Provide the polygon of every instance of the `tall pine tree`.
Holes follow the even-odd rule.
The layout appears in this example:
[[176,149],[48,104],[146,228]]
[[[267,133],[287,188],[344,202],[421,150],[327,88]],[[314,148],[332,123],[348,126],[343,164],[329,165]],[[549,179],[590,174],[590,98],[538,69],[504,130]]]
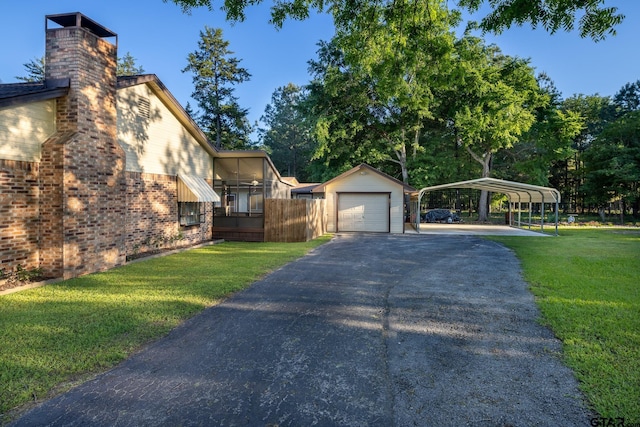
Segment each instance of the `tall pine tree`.
[[188,55],[188,65],[181,71],[193,73],[194,90],[191,97],[198,103],[197,122],[218,149],[241,149],[249,147],[249,138],[252,128],[247,118],[248,110],[240,107],[237,97],[234,96],[235,86],[250,79],[250,75],[248,71],[240,66],[240,60],[232,56],[234,52],[229,49],[229,42],[223,39],[222,30],[205,27],[205,30],[200,32],[200,39],[198,43],[198,49]]

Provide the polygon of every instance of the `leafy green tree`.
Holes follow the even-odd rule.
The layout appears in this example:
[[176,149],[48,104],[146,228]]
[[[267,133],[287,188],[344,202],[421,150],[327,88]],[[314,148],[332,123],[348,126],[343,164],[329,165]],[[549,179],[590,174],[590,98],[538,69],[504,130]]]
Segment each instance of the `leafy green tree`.
[[616,108],[616,113],[619,115],[623,115],[629,112],[640,110],[640,80],[633,83],[628,83],[621,88],[614,96],[613,103]]
[[182,71],[191,72],[193,76],[194,89],[192,96],[198,104],[197,122],[214,144],[217,149],[242,149],[248,147],[252,128],[247,118],[248,110],[240,107],[237,97],[234,96],[235,86],[250,79],[250,75],[246,69],[240,67],[240,60],[232,56],[234,52],[229,49],[229,42],[223,39],[222,30],[206,27],[200,34],[197,50],[187,56],[188,64]]
[[560,187],[564,201],[572,211],[584,212],[586,207],[585,200],[586,195],[584,191],[585,177],[584,161],[583,157],[585,152],[593,141],[602,131],[606,125],[614,120],[616,116],[615,107],[610,97],[597,95],[584,95],[580,94],[566,99],[562,103],[562,110],[580,115],[583,123],[579,133],[573,139],[573,156],[558,164],[556,174],[561,174],[563,183]]
[[[534,124],[536,117],[536,109],[548,103],[548,96],[541,91],[535,78],[533,69],[526,60],[503,55],[496,45],[487,46],[482,39],[467,34],[456,43],[456,65],[448,90],[441,95],[447,100],[441,112],[441,116],[446,126],[450,127],[456,140],[482,168],[481,177],[490,177],[494,155],[500,150],[511,148]],[[478,212],[480,221],[488,221],[488,192],[482,190]]]
[[[480,26],[484,31],[500,33],[505,29],[515,25],[531,24],[535,28],[541,26],[552,34],[560,30],[571,31],[577,26],[582,37],[589,37],[596,41],[602,40],[608,35],[616,35],[615,27],[623,21],[624,17],[616,7],[605,6],[605,0],[458,0],[456,4],[474,13],[487,3],[491,10],[481,21]],[[345,17],[363,15],[363,6],[375,3],[390,10],[396,8],[397,2],[378,1],[369,3],[346,0],[280,0],[272,2],[271,11],[271,23],[280,28],[287,18],[302,20],[308,18],[311,11],[332,11],[336,22]],[[260,4],[263,0],[255,0],[248,2],[244,0],[225,0],[220,8],[226,15],[228,21],[241,21],[245,19],[245,10],[247,6]],[[202,7],[213,8],[212,0],[170,0],[182,8],[183,12],[189,13],[192,8]],[[414,0],[415,5],[420,4]],[[399,7],[404,7],[401,3]]]
[[342,153],[356,155],[364,153],[371,160],[394,163],[398,174],[405,183],[409,181],[408,158],[421,152],[420,136],[425,118],[431,117],[435,101],[433,94],[434,86],[442,84],[441,73],[453,47],[452,25],[457,22],[458,15],[449,13],[438,0],[421,2],[397,1],[392,8],[373,3],[361,6],[361,14],[342,16],[336,25],[337,34],[331,44],[327,44],[320,61],[311,64],[317,81],[312,87],[312,100],[319,101],[320,112],[317,116],[318,155],[333,157]]
[[619,199],[622,204],[621,215],[623,215],[626,206],[631,205],[633,209],[633,214],[637,219],[640,202],[640,111],[631,111],[606,126],[602,132],[594,139],[584,154],[586,177],[584,188],[590,202],[594,203],[601,208],[610,201]]
[[268,152],[277,169],[283,174],[296,177],[301,182],[308,181],[310,177],[306,169],[311,159],[314,148],[311,128],[300,107],[305,97],[303,89],[290,82],[287,86],[277,88],[272,95],[271,103],[266,106],[264,114],[260,119],[267,127],[258,131],[261,142]]
[[583,113],[587,118],[587,126],[581,141],[580,152],[580,160],[581,172],[579,184],[581,193],[586,202],[597,206],[604,221],[604,207],[610,202],[618,200],[623,206],[630,205],[633,210],[633,215],[638,217],[639,199],[637,193],[637,173],[638,165],[636,153],[639,148],[637,144],[638,114],[640,107],[640,81],[624,85],[612,98],[596,96],[575,98],[571,100],[575,108],[582,108]]
[[314,134],[317,144],[313,159],[320,161],[322,167],[313,168],[312,180],[323,181],[364,162],[379,168],[388,155],[380,150],[376,140],[368,130],[371,111],[367,108],[371,103],[368,95],[369,81],[358,77],[345,62],[343,51],[338,48],[334,39],[331,42],[321,42],[318,52],[319,60],[310,62],[310,70],[314,77],[307,87],[308,94],[303,105],[305,114],[313,124]]
[[521,26],[528,23],[534,28],[541,26],[547,31],[553,34],[560,30],[571,31],[577,26],[581,37],[588,37],[596,41],[604,40],[608,35],[616,35],[615,27],[621,23],[625,17],[620,13],[616,7],[605,7],[605,0],[459,0],[458,4],[473,12],[478,11],[484,4],[488,3],[491,9],[488,15],[482,18],[480,26],[484,31],[499,33],[514,25]]
[[578,112],[562,110],[562,100],[559,92],[547,75],[543,74],[537,77],[542,91],[548,96],[549,102],[538,107],[535,112],[536,119],[531,128],[509,149],[499,151],[496,155],[496,176],[501,178],[545,186],[551,185],[560,189],[563,183],[562,176],[553,176],[559,165],[564,165],[574,154],[573,142],[575,137],[579,134],[584,124],[582,118]]

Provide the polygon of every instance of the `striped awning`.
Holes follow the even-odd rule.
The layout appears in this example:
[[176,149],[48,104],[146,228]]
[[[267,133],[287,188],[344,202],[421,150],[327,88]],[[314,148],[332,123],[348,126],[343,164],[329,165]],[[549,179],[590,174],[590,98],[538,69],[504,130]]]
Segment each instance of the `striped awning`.
[[177,194],[179,202],[220,202],[220,197],[214,191],[205,179],[190,175],[179,175],[177,185]]

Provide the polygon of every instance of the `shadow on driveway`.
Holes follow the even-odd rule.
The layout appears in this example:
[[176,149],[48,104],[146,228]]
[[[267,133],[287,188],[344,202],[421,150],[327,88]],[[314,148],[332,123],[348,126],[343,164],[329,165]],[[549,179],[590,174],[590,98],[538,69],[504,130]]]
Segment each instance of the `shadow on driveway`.
[[154,426],[158,425],[293,426],[331,425],[350,426],[440,426],[467,425],[490,426],[587,426],[590,416],[572,373],[560,360],[561,345],[550,331],[536,323],[538,312],[521,276],[518,262],[513,253],[498,244],[469,236],[339,234],[330,242],[267,276],[245,291],[187,321],[169,335],[105,374],[37,407],[15,422],[16,426],[51,425]]

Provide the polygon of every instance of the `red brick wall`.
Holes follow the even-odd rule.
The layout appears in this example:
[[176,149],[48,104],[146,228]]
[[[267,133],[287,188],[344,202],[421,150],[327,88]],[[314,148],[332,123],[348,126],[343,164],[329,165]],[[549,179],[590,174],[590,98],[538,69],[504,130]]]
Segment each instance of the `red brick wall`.
[[213,215],[211,203],[206,203],[206,223],[198,225],[185,227],[179,226],[178,217],[177,180],[175,176],[127,172],[127,191],[126,250],[127,256],[134,256],[150,252],[155,250],[192,245],[211,240]]
[[39,256],[38,239],[40,226],[39,209],[38,163],[7,160],[0,160],[0,267],[6,273],[15,271],[18,265],[30,270],[39,267]]
[[150,251],[167,245],[167,240],[178,235],[179,230],[177,216],[176,177],[164,175],[146,174],[131,172],[127,172],[127,200],[126,251],[127,255],[133,255]]

